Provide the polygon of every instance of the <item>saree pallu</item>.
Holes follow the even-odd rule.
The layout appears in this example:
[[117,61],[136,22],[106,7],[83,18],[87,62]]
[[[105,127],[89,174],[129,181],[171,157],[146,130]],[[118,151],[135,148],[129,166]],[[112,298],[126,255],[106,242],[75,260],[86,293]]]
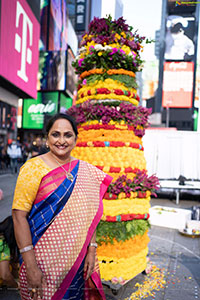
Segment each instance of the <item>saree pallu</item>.
[[[73,169],[71,172],[74,177],[73,182],[67,179],[64,171],[60,167],[48,173],[42,180],[34,203],[28,219],[30,227],[35,254],[38,266],[42,271],[48,284],[43,288],[43,300],[53,300],[70,299],[68,295],[70,287],[80,270],[83,270],[84,261],[91,238],[100,220],[103,213],[103,206],[102,199],[112,179],[112,178],[93,166],[83,161],[73,162]],[[84,281],[84,300],[105,299],[104,293],[99,274],[97,257],[96,260],[95,269],[88,281]],[[24,300],[31,300],[26,277],[26,270],[23,262],[20,271],[20,282],[21,298]],[[72,298],[75,300],[80,300],[80,298]]]

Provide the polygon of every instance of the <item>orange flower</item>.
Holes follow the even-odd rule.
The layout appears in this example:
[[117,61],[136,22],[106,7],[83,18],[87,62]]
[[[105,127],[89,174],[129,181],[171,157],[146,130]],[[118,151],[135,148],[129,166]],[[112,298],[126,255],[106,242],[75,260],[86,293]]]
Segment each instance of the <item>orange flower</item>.
[[135,73],[134,73],[131,71],[126,70],[122,69],[111,69],[107,71],[108,76],[109,75],[118,74],[130,75],[128,76],[135,77],[136,76]]
[[90,75],[95,74],[103,74],[105,71],[102,69],[91,69],[93,70],[85,71],[80,75],[81,80],[82,79]]
[[148,236],[147,232],[142,236],[135,236],[134,238],[127,240],[123,242],[124,241],[117,242],[115,239],[113,244],[108,243],[108,244],[103,243],[97,247],[97,256],[108,256],[112,257],[116,259],[121,258],[128,258],[132,256],[136,255],[142,250],[147,247],[148,244],[150,240]]

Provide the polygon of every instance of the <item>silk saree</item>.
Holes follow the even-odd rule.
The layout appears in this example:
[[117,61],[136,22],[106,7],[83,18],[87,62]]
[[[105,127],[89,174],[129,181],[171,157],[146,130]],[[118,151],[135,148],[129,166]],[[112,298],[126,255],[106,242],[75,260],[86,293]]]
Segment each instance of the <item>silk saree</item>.
[[[83,161],[72,161],[72,169],[71,173],[74,177],[73,181],[67,180],[65,171],[60,167],[52,170],[42,178],[34,203],[28,217],[37,264],[44,274],[47,284],[43,290],[43,300],[58,300],[67,299],[82,300],[105,299],[100,277],[97,258],[94,270],[89,279],[85,282],[83,271],[84,261],[91,238],[101,218],[103,211],[103,196],[111,182],[112,178],[93,166]],[[31,300],[26,277],[26,268],[21,260],[20,277],[20,288],[22,300]],[[68,163],[62,167],[68,169]]]

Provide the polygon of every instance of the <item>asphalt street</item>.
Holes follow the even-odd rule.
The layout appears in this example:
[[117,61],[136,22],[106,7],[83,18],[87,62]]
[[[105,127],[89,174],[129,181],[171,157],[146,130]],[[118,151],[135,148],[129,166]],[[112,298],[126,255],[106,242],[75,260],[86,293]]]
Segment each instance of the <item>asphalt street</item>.
[[[193,238],[180,234],[179,230],[156,226],[152,226],[149,232],[150,241],[149,246],[149,257],[152,265],[161,271],[156,278],[150,277],[145,274],[140,274],[124,285],[116,288],[115,286],[104,285],[107,300],[114,300],[118,299],[123,300],[136,300],[144,298],[148,300],[195,300],[200,299],[200,238],[198,237]],[[0,202],[0,222],[11,213],[12,202],[17,175],[7,174],[0,174],[0,187],[3,191],[5,197]],[[175,200],[163,199],[155,199],[157,198],[151,200],[151,206],[158,205],[189,209],[194,205],[200,206],[200,202],[197,200],[180,200],[179,205],[176,205]],[[1,288],[0,293],[0,300],[19,300],[20,297],[17,291],[9,289],[5,290]],[[165,280],[166,284],[160,284],[162,277]],[[140,296],[138,296],[138,288],[140,291]],[[153,291],[149,296],[148,291]],[[155,287],[160,285],[160,288]]]

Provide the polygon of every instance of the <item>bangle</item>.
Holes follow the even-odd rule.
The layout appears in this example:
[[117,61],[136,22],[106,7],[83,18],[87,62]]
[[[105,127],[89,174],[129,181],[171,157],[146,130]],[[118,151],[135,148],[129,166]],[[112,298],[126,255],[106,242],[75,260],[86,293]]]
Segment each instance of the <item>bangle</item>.
[[97,246],[97,243],[90,243],[89,246],[90,248],[90,246],[93,247],[97,248],[98,244]]
[[27,246],[21,249],[19,249],[19,251],[21,254],[31,250],[33,249],[33,245],[28,245],[30,246]]

